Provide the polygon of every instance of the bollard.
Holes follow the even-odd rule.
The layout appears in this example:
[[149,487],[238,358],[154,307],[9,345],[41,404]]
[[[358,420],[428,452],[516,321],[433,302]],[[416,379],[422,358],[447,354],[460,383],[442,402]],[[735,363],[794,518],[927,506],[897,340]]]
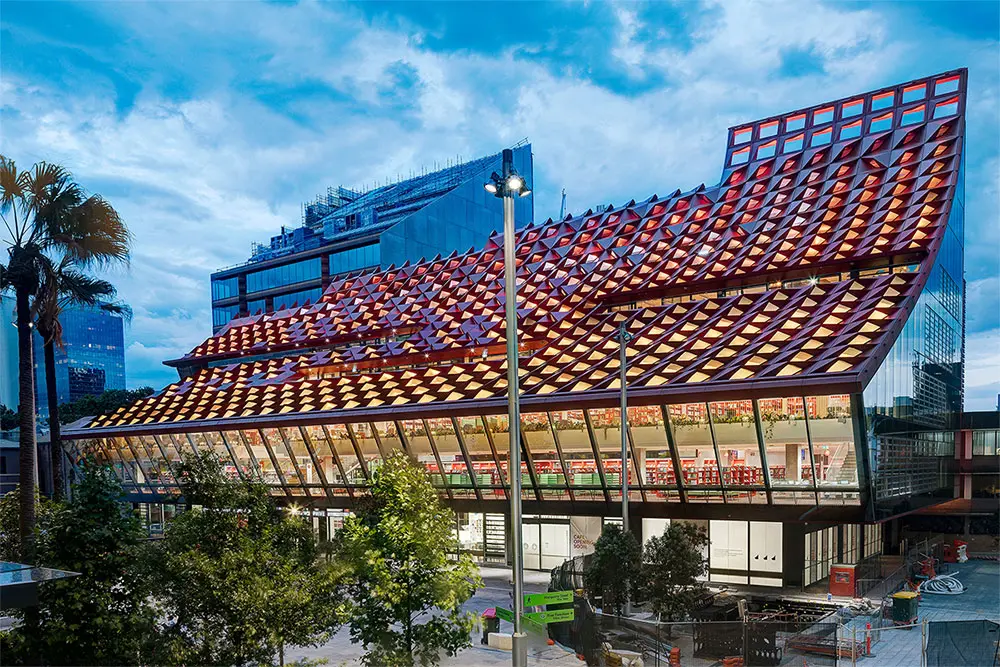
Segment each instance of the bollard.
[[856,632],[856,625],[852,625],[851,642],[851,663],[852,667],[856,666],[857,651]]
[[921,667],[927,667],[926,644],[927,620],[926,618],[921,621]]
[[865,656],[871,656],[871,623],[866,623],[865,636],[866,636],[865,643]]

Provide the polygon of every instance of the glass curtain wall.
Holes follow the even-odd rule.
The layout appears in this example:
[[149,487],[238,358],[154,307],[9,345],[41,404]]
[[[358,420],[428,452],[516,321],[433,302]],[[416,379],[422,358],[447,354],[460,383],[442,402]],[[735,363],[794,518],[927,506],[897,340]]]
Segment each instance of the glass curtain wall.
[[[644,502],[816,504],[859,504],[860,498],[850,395],[827,395],[629,407],[628,431],[630,500]],[[184,454],[210,451],[220,458],[229,477],[257,479],[271,486],[274,495],[318,499],[364,495],[371,476],[391,450],[402,450],[428,472],[435,487],[448,499],[501,500],[507,498],[509,431],[504,414],[306,426],[290,426],[105,438],[76,442],[75,449],[111,464],[130,492],[163,494],[175,486],[175,472]],[[524,413],[522,419],[522,491],[524,500],[620,501],[622,432],[617,408]]]

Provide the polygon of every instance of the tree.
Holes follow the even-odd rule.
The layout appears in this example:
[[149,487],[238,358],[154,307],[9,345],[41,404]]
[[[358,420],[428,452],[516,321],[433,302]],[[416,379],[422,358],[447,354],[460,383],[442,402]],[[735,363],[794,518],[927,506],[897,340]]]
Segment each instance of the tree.
[[[19,488],[0,496],[0,560],[9,561],[17,561],[23,552],[21,545],[19,529],[20,499]],[[38,497],[38,487],[35,491],[36,515],[37,519],[36,530],[46,530],[56,509],[61,506],[43,497]]]
[[38,332],[43,342],[44,367],[49,415],[50,445],[50,457],[54,499],[60,499],[63,492],[62,449],[56,376],[55,347],[64,347],[60,317],[65,308],[72,305],[94,307],[131,319],[132,310],[128,306],[115,301],[116,289],[110,282],[90,276],[80,270],[78,263],[71,255],[64,255],[57,263],[46,256],[42,262],[43,278],[32,305],[32,309]]
[[31,303],[42,283],[45,263],[53,257],[70,256],[84,268],[127,260],[131,236],[119,215],[109,203],[98,195],[88,196],[64,168],[40,161],[29,171],[19,171],[14,161],[0,154],[0,214],[10,238],[6,265],[0,265],[0,291],[13,290],[15,295],[16,324],[18,332],[19,450],[20,482],[20,533],[24,560],[34,562],[35,486],[34,476],[36,457],[34,379],[32,357],[32,328]]
[[[71,503],[65,504],[42,500],[39,507],[38,557],[46,566],[81,573],[77,578],[45,582],[40,586],[36,626],[16,625],[0,636],[0,648],[5,664],[85,665],[148,664],[146,657],[155,650],[156,614],[150,583],[157,574],[149,569],[151,549],[139,520],[121,501],[125,493],[111,469],[83,462],[81,480],[75,485]],[[1,530],[6,533],[7,521],[15,521],[4,509]]]
[[165,620],[160,642],[163,652],[159,661],[172,664],[270,664],[276,655],[281,663],[284,644],[313,645],[323,642],[338,625],[343,606],[339,598],[336,568],[319,564],[311,527],[302,519],[276,507],[264,483],[230,479],[214,453],[186,456],[177,474],[183,500],[191,507],[171,521],[164,536],[157,597]]
[[638,590],[642,559],[642,548],[633,533],[623,531],[621,527],[613,524],[606,524],[595,545],[595,550],[584,573],[584,583],[587,590],[592,595],[601,595],[604,608],[620,616],[623,612],[630,593],[634,599]]
[[643,568],[647,599],[651,609],[663,620],[683,620],[694,604],[704,594],[704,585],[696,578],[705,575],[707,564],[703,551],[708,543],[707,532],[689,522],[672,521],[662,536],[651,538],[645,546]]
[[74,422],[84,417],[110,414],[123,407],[128,407],[137,401],[153,394],[154,390],[150,387],[145,386],[132,390],[111,389],[97,395],[85,395],[74,401],[61,404],[58,409],[60,423],[67,424]]
[[336,537],[337,555],[345,569],[346,587],[350,594],[349,622],[352,641],[363,643],[366,653],[361,662],[370,666],[404,666],[437,664],[441,650],[452,656],[471,643],[469,637],[475,618],[474,614],[462,612],[461,607],[482,584],[471,558],[466,554],[452,560],[449,555],[457,546],[454,534],[455,515],[441,503],[425,472],[400,451],[389,455],[373,476],[370,498],[358,507],[354,516],[348,517]]
[[0,405],[0,431],[12,430],[18,427],[19,423],[19,419],[17,411],[12,410],[4,405]]

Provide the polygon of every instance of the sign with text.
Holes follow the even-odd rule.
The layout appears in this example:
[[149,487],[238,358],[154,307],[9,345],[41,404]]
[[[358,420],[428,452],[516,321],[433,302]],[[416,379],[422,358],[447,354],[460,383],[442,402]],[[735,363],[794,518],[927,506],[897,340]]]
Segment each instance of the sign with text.
[[564,604],[573,602],[573,591],[555,591],[546,593],[532,594],[525,594],[523,597],[525,606],[528,607],[552,604]]
[[524,613],[524,618],[543,624],[571,621],[576,617],[573,609],[564,609],[562,610],[556,610],[541,612]]
[[533,632],[540,633],[544,634],[545,630],[545,626],[531,618],[526,614],[522,616],[522,620],[526,629]]
[[512,611],[501,607],[496,607],[496,616],[501,619],[513,623],[514,621],[514,615]]

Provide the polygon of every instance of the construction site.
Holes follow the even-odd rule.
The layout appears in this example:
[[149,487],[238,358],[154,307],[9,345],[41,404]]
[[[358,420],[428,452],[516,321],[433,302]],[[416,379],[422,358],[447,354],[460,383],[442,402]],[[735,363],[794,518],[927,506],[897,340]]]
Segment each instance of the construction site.
[[628,617],[603,613],[600,602],[582,588],[586,557],[572,560],[552,572],[552,590],[575,587],[574,622],[547,626],[550,637],[589,665],[608,667],[677,666],[708,667],[876,665],[890,667],[976,667],[1000,665],[1000,560],[996,553],[966,553],[962,545],[930,540],[917,543],[901,556],[880,558],[884,565],[883,576],[871,579],[872,587],[854,596],[835,595],[823,590],[826,586],[811,586],[801,590],[771,591],[754,587],[710,586],[688,622],[660,623],[637,602]]

